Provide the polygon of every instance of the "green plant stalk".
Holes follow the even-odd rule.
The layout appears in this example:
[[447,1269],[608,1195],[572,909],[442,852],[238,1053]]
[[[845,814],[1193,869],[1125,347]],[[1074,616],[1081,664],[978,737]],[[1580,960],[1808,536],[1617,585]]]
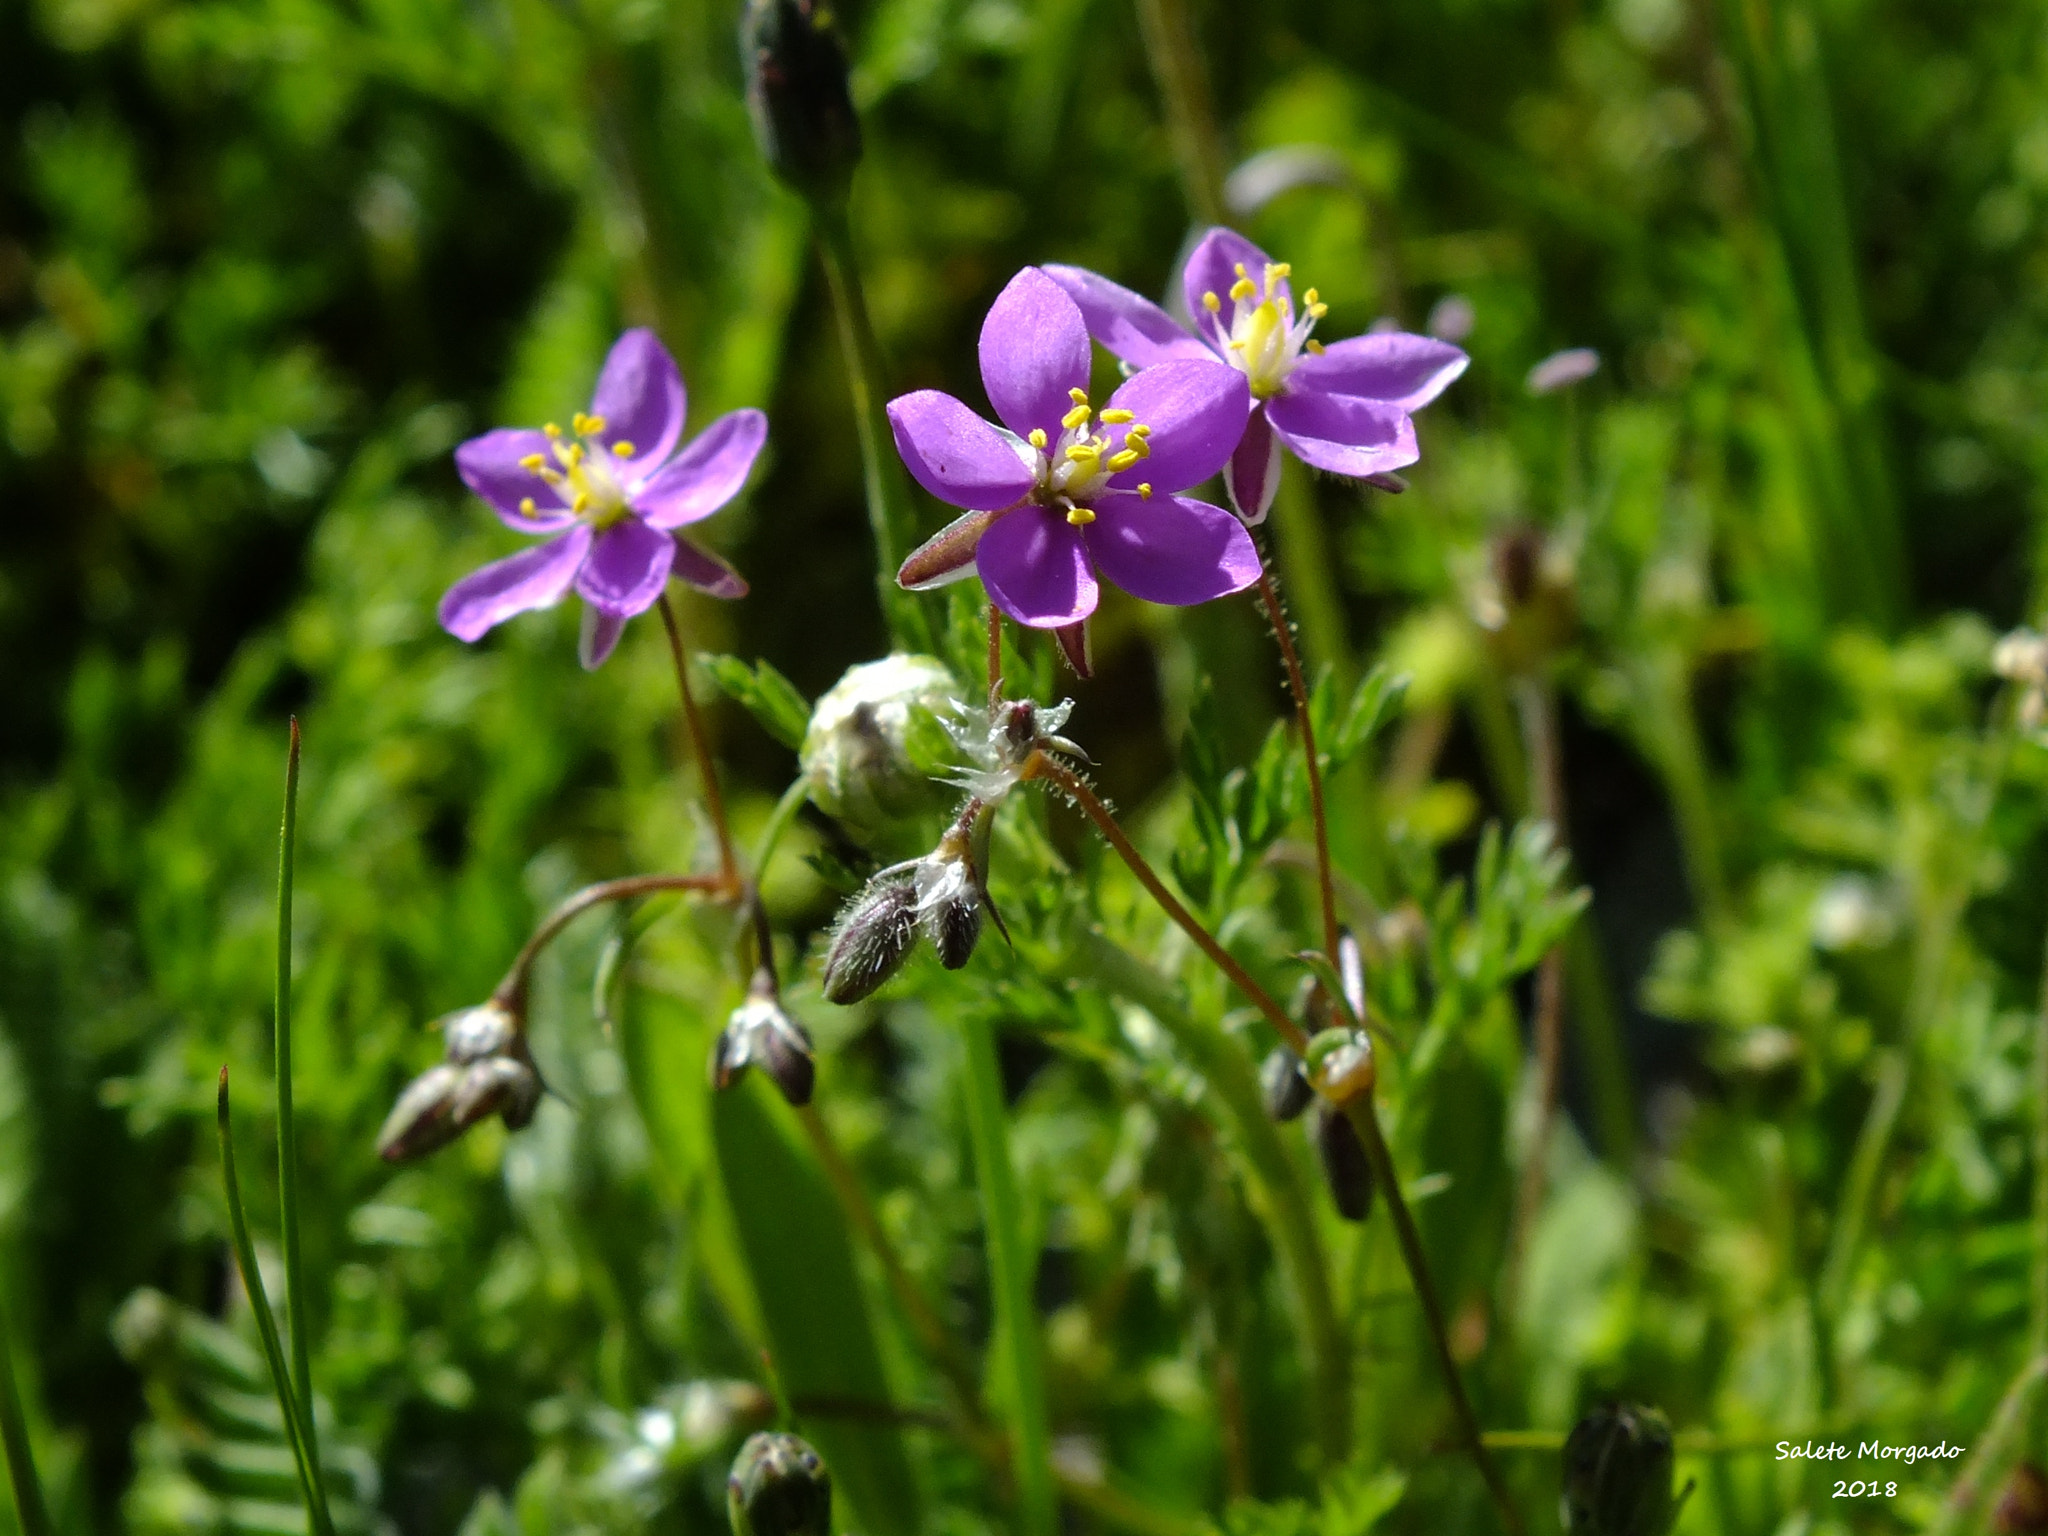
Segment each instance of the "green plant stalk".
[[230,1115],[228,1069],[224,1065],[219,1076],[217,1119],[226,1201],[237,1263],[254,1314],[265,1359],[281,1409],[302,1492],[315,1536],[335,1536],[320,1470],[308,1454],[309,1443],[272,1314],[249,1235],[235,1169]]
[[891,437],[884,414],[882,396],[885,373],[865,298],[844,205],[815,210],[814,231],[837,316],[862,458],[864,493],[876,551],[878,600],[890,635],[899,647],[929,651],[935,643],[925,609],[897,584],[896,573],[917,542],[901,474],[889,449]]
[[33,1463],[25,1415],[15,1381],[11,1353],[11,1325],[4,1299],[0,1299],[0,1448],[4,1450],[21,1536],[53,1536],[54,1528]]
[[[1533,1038],[1538,1086],[1536,1124],[1520,1179],[1508,1245],[1503,1302],[1511,1307],[1517,1303],[1526,1251],[1541,1207],[1547,1181],[1548,1155],[1561,1085],[1566,954],[1562,938],[1541,959],[1538,970]],[[1518,677],[1515,692],[1530,772],[1530,802],[1535,813],[1549,823],[1558,847],[1569,852],[1563,757],[1555,687],[1547,676]]]
[[1147,57],[1157,82],[1185,196],[1195,218],[1205,224],[1220,224],[1226,215],[1223,197],[1224,153],[1196,44],[1194,26],[1183,0],[1136,0],[1136,9]]
[[1925,1530],[1926,1536],[1947,1536],[1976,1505],[1991,1472],[1995,1470],[2026,1421],[2031,1402],[2048,1368],[2048,1355],[2030,1357],[2006,1391],[1978,1443]]
[[1011,1431],[1011,1458],[1022,1536],[1055,1536],[1058,1514],[1051,1462],[1045,1379],[1033,1303],[1034,1264],[1011,1158],[1003,1090],[992,1025],[971,1019],[963,1025],[968,1125],[982,1201],[997,1347],[1004,1361],[1008,1383],[1006,1407]]
[[1309,787],[1319,904],[1325,954],[1334,965],[1338,959],[1339,933],[1321,757],[1314,732],[1309,693],[1288,620],[1272,576],[1262,558],[1258,590],[1283,660],[1296,715],[1299,738]]
[[293,1091],[291,988],[292,982],[291,949],[297,799],[302,736],[295,716],[290,722],[287,768],[279,854],[274,1022],[280,1216],[292,1376],[305,1435],[306,1454],[317,1473],[319,1453],[312,1408],[309,1327],[299,1219],[299,1187]]
[[2033,1027],[2032,1175],[2029,1337],[2029,1356],[2037,1359],[2048,1355],[2048,955],[2044,955],[2042,991]]
[[1369,1094],[1345,1106],[1345,1113],[1359,1133],[1393,1222],[1397,1239],[1426,1323],[1466,1449],[1481,1474],[1506,1531],[1512,1536],[1524,1536],[1525,1526],[1496,1463],[1488,1449],[1450,1347],[1447,1326],[1416,1227],[1402,1190],[1398,1173],[1383,1134],[1372,1098]]
[[693,756],[697,764],[705,810],[712,824],[719,851],[721,875],[732,897],[738,896],[741,881],[727,815],[707,734],[690,684],[686,647],[671,603],[665,591],[658,603],[671,656]]
[[1350,1344],[1336,1307],[1310,1189],[1266,1113],[1254,1066],[1242,1046],[1218,1029],[1203,1026],[1188,1014],[1166,978],[1092,927],[1073,946],[1080,976],[1143,1008],[1171,1038],[1217,1096],[1262,1198],[1263,1216],[1299,1310],[1314,1397],[1314,1420],[1320,1458],[1328,1471],[1345,1464],[1352,1448]]
[[1271,511],[1282,572],[1290,590],[1306,650],[1313,663],[1330,667],[1341,691],[1350,689],[1357,681],[1357,666],[1350,650],[1341,598],[1334,573],[1338,568],[1313,501],[1313,485],[1304,466],[1297,465],[1283,471]]

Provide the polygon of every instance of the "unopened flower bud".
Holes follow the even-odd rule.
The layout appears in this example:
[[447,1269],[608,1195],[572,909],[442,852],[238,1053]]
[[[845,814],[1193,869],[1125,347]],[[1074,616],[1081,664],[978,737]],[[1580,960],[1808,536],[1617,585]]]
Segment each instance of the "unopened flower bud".
[[457,1135],[493,1114],[499,1114],[509,1129],[518,1130],[530,1122],[542,1095],[539,1075],[524,1061],[510,1055],[498,1055],[469,1064],[462,1069],[462,1076],[451,1099],[450,1116]]
[[442,1033],[447,1060],[458,1064],[475,1061],[506,1052],[520,1034],[519,1022],[509,1007],[494,997],[483,1004],[446,1015],[437,1022]]
[[1356,1131],[1343,1111],[1328,1103],[1318,1103],[1313,1121],[1313,1137],[1326,1182],[1339,1215],[1352,1222],[1364,1222],[1370,1214],[1375,1187],[1372,1168]]
[[872,879],[841,916],[824,963],[823,995],[834,1004],[849,1005],[866,998],[892,977],[906,959],[918,933],[918,895],[910,873],[906,869]]
[[953,702],[953,680],[944,665],[928,656],[899,654],[852,668],[817,701],[804,739],[799,759],[812,802],[827,814],[860,831],[875,831],[935,804],[939,787],[915,766],[907,747],[918,709],[944,714]]
[[1342,1106],[1370,1095],[1376,1080],[1376,1064],[1370,1036],[1363,1030],[1329,1029],[1315,1036],[1310,1042],[1303,1067],[1313,1088],[1332,1103]]
[[722,1091],[738,1081],[749,1066],[758,1065],[769,1075],[790,1105],[801,1107],[811,1100],[815,1079],[814,1047],[806,1030],[784,1010],[776,994],[772,975],[765,970],[757,974],[749,999],[734,1011],[715,1045],[711,1061],[712,1086]]
[[378,1155],[390,1162],[409,1161],[441,1149],[485,1118],[498,1114],[510,1130],[521,1129],[531,1121],[545,1088],[528,1050],[519,1019],[510,1006],[495,997],[482,1005],[457,1011],[436,1022],[444,1035],[445,1060],[413,1080],[400,1096],[378,1134]]
[[756,1432],[743,1444],[729,1472],[727,1491],[732,1536],[831,1536],[831,1475],[816,1451],[798,1436],[785,1433]]
[[1299,1117],[1314,1099],[1314,1090],[1303,1074],[1301,1058],[1285,1046],[1278,1046],[1264,1059],[1260,1074],[1264,1107],[1269,1118],[1279,1123],[1289,1122]]
[[851,96],[847,51],[826,5],[819,0],[752,0],[741,28],[749,107],[760,149],[772,172],[810,202],[834,206],[843,202],[861,154],[860,126]]
[[1667,1536],[1677,1514],[1672,1436],[1668,1423],[1656,1409],[1627,1404],[1612,1404],[1590,1411],[1575,1426],[1563,1447],[1564,1485],[1559,1516],[1567,1536]]
[[976,854],[985,854],[986,807],[972,799],[932,853],[916,865],[915,876],[920,922],[945,968],[957,970],[965,965],[975,949],[981,930],[986,893]]
[[377,1140],[378,1155],[387,1162],[409,1161],[440,1149],[461,1134],[452,1116],[455,1096],[463,1080],[464,1067],[443,1061],[416,1078],[404,1089],[380,1130]]
[[2041,1536],[2048,1531],[2048,1477],[2038,1463],[2024,1460],[2015,1466],[2006,1481],[1993,1511],[1991,1528],[1995,1536]]

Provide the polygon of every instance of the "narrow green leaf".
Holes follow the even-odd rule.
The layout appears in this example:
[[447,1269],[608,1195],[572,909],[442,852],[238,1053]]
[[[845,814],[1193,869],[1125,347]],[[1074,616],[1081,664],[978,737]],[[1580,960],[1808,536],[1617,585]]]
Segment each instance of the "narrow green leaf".
[[52,1536],[53,1527],[33,1463],[25,1417],[15,1383],[11,1354],[9,1317],[4,1303],[0,1303],[0,1449],[4,1449],[21,1536]]
[[305,1435],[305,1453],[317,1476],[319,1459],[310,1370],[309,1324],[300,1235],[297,1158],[293,1094],[291,992],[291,953],[296,811],[301,751],[300,729],[295,716],[291,718],[278,872],[274,1020],[280,1216],[286,1288],[286,1311],[292,1371]]
[[770,736],[793,750],[800,748],[809,723],[812,707],[790,681],[765,660],[754,665],[731,655],[700,654],[695,661],[719,691],[747,709]]

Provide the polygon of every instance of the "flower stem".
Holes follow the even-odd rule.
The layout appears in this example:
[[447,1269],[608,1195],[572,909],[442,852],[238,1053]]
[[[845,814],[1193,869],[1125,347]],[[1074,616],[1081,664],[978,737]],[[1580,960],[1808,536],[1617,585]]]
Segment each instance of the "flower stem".
[[721,873],[727,892],[736,893],[741,883],[729,825],[708,741],[689,680],[686,652],[681,630],[666,592],[658,603],[667,636],[692,749],[699,770],[705,807],[718,841]]
[[523,1018],[523,1004],[532,966],[544,948],[578,916],[596,906],[613,901],[630,900],[664,891],[694,891],[726,896],[728,889],[722,876],[695,874],[689,875],[657,874],[635,876],[595,883],[573,893],[554,908],[525,942],[493,995],[495,1000],[511,1008],[515,1016]]
[[1196,45],[1194,27],[1181,0],[1137,0],[1136,8],[1147,56],[1157,81],[1185,196],[1196,219],[1207,225],[1224,220],[1223,179],[1224,152]]
[[963,1026],[969,1132],[981,1192],[997,1346],[1004,1363],[1011,1434],[1011,1460],[1019,1506],[1019,1527],[1024,1536],[1053,1536],[1059,1519],[1051,1465],[1045,1382],[1033,1298],[1035,1265],[1012,1165],[1003,1088],[992,1026],[982,1019],[968,1019]]
[[987,609],[988,633],[988,657],[987,661],[988,699],[991,710],[1002,699],[1003,669],[1001,645],[1002,625],[1002,611],[991,601]]
[[291,955],[296,811],[302,736],[295,716],[290,721],[286,779],[279,854],[274,1008],[276,1095],[280,1214],[291,1365],[305,1437],[305,1453],[317,1477],[320,1457],[312,1408],[309,1329],[299,1221],[298,1175],[293,1094],[291,990]]
[[1325,955],[1334,965],[1339,950],[1339,931],[1321,761],[1312,721],[1308,689],[1288,618],[1281,603],[1276,582],[1262,555],[1258,590],[1280,650],[1294,704],[1308,781]]
[[2044,955],[2042,991],[2033,1028],[2033,1109],[2030,1295],[2028,1354],[2036,1359],[2048,1354],[2048,955]]
[[229,1103],[229,1077],[226,1065],[220,1072],[217,1100],[217,1120],[226,1200],[237,1263],[257,1326],[260,1340],[282,1414],[301,1489],[316,1536],[335,1536],[320,1470],[311,1457],[308,1427],[301,1419],[300,1403],[292,1384],[250,1237],[235,1170]]
[[1087,815],[1166,914],[1180,927],[1273,1026],[1284,1042],[1298,1054],[1305,1052],[1309,1041],[1304,1031],[1190,912],[1175,898],[1120,827],[1113,815],[1080,777],[1042,752],[1034,752],[1024,765],[1020,779],[1048,779]]
[[896,573],[917,541],[900,475],[886,449],[890,439],[881,401],[884,370],[866,302],[844,204],[815,207],[814,231],[838,320],[863,465],[864,494],[876,550],[878,599],[888,630],[898,643],[922,650],[931,649],[932,637],[926,613],[896,582]]
[[34,1467],[24,1412],[13,1373],[10,1343],[10,1322],[4,1300],[0,1300],[0,1450],[4,1450],[18,1523],[22,1536],[53,1536],[54,1527]]
[[1411,1212],[1408,1207],[1371,1098],[1369,1094],[1346,1106],[1346,1114],[1360,1135],[1380,1189],[1384,1192],[1406,1267],[1420,1303],[1466,1449],[1476,1465],[1510,1536],[1523,1536],[1525,1528],[1499,1470],[1487,1448],[1450,1347],[1445,1320]]

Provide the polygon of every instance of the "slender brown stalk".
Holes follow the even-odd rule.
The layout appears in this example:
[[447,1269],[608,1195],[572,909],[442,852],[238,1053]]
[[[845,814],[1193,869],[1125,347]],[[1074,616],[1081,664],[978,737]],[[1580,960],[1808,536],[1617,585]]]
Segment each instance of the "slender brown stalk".
[[1454,1409],[1464,1447],[1476,1465],[1510,1536],[1524,1536],[1525,1527],[1496,1463],[1488,1449],[1450,1347],[1445,1318],[1422,1247],[1371,1097],[1367,1095],[1346,1106],[1346,1113],[1359,1134],[1394,1223],[1396,1233]]
[[1224,153],[1196,43],[1194,28],[1182,0],[1136,0],[1136,8],[1148,58],[1160,90],[1168,128],[1188,204],[1198,220],[1208,224],[1220,223],[1226,214],[1223,199]]
[[1262,556],[1258,590],[1279,646],[1294,703],[1309,788],[1325,955],[1335,964],[1339,946],[1339,930],[1322,769],[1311,716],[1308,688],[1290,625],[1279,596],[1277,582]]
[[1001,649],[1002,619],[1001,611],[992,601],[987,608],[988,634],[988,650],[987,669],[989,702],[991,709],[1001,700],[1003,685],[1003,667]]
[[737,892],[741,882],[730,830],[706,734],[689,680],[686,652],[680,628],[666,592],[658,604],[666,632],[692,748],[701,779],[704,804],[719,844],[720,866],[724,884],[728,892]]
[[520,1015],[531,968],[541,951],[576,917],[598,905],[669,891],[693,891],[722,894],[727,889],[722,875],[650,874],[594,883],[569,895],[543,920],[519,951],[505,977],[493,994],[497,1001],[512,1007],[515,1016]]
[[1042,778],[1051,781],[1087,815],[1162,909],[1225,974],[1241,993],[1271,1022],[1283,1041],[1298,1053],[1305,1052],[1309,1041],[1303,1030],[1184,906],[1175,898],[1121,828],[1110,811],[1079,776],[1042,752],[1034,752],[1023,768],[1022,779]]

